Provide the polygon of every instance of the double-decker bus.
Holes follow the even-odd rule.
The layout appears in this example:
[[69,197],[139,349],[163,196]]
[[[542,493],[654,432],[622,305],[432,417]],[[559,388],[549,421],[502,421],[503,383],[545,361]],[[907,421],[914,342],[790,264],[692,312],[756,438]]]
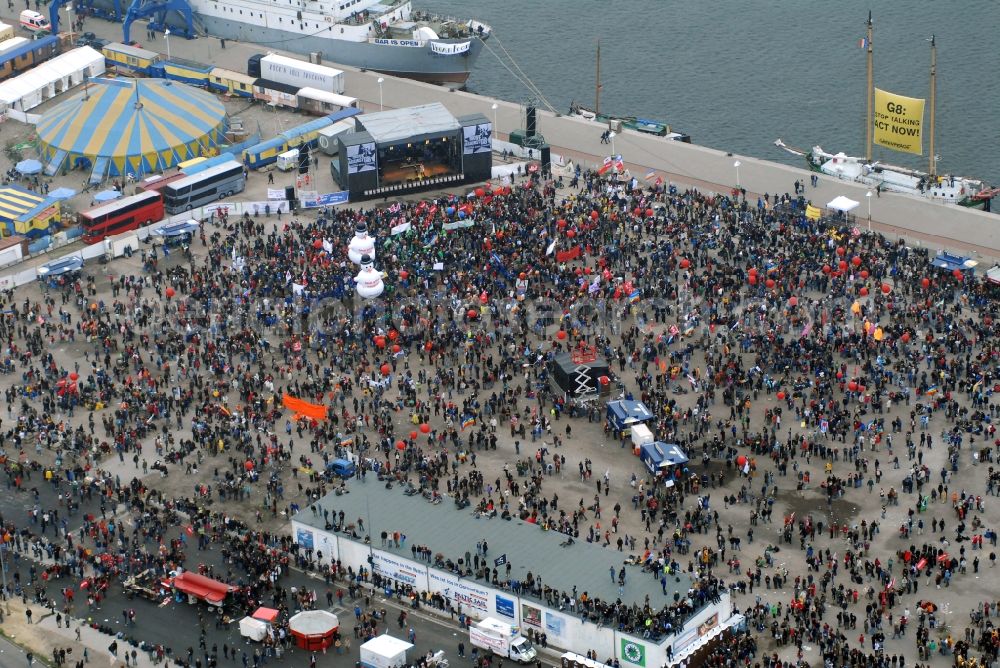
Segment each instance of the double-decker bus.
[[144,192],[104,204],[78,214],[78,222],[83,228],[83,241],[88,244],[96,243],[109,236],[133,230],[160,220],[164,217],[163,199],[158,192]]
[[244,165],[238,161],[232,160],[169,183],[159,190],[163,196],[166,211],[170,214],[178,214],[242,191],[245,187]]

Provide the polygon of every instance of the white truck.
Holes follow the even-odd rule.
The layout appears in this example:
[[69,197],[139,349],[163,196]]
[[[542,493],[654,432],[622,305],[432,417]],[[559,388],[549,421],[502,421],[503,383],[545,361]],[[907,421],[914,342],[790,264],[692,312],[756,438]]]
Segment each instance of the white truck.
[[517,627],[493,618],[486,618],[470,625],[470,642],[472,646],[492,651],[496,655],[508,658],[522,664],[528,664],[535,661],[537,652],[528,639],[521,635]]

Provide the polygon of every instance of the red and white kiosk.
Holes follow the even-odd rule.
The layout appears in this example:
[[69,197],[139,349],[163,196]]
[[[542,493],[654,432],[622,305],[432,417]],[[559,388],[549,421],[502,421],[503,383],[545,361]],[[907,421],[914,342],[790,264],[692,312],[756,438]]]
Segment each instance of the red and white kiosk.
[[333,646],[339,627],[339,618],[331,612],[320,610],[312,610],[298,613],[289,619],[289,630],[298,647],[308,651],[323,650]]

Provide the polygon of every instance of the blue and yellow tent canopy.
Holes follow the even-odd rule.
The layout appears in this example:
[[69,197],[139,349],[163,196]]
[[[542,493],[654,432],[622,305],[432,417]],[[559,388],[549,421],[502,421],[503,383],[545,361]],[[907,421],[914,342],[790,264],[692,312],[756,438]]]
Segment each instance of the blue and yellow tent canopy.
[[223,103],[212,94],[180,83],[164,80],[115,80],[99,78],[91,81],[87,90],[43,114],[36,127],[42,148],[42,158],[48,174],[54,174],[57,170],[107,164],[107,176],[140,175],[162,171],[188,159],[201,155],[224,140],[227,118]]
[[36,193],[15,185],[0,187],[0,227],[6,236],[17,234],[34,237],[47,233],[52,223],[58,220],[60,212],[59,202],[53,198]]

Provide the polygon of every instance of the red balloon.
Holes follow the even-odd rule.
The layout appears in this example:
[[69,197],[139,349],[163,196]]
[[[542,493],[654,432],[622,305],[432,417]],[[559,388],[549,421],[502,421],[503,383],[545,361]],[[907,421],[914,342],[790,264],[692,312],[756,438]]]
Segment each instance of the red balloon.
[[832,268],[828,265],[824,265],[822,268],[822,272],[825,274],[830,274],[832,270]]
[[647,217],[653,217],[655,213],[653,209],[649,208],[645,211]]
[[776,396],[778,400],[784,400],[786,396],[785,392],[781,391],[777,392]]
[[401,352],[401,348],[398,344],[394,344],[392,347],[392,352],[395,354]]
[[598,211],[595,210],[591,212],[591,218],[594,222],[598,220],[600,215]]
[[387,376],[391,373],[391,367],[388,363],[381,365],[380,370],[382,374],[382,375]]
[[603,375],[598,378],[599,382],[603,385],[608,385],[611,379],[607,376]]
[[682,269],[688,269],[690,266],[690,260],[686,258],[682,258],[684,259],[681,259],[679,264]]
[[571,229],[568,229],[566,233],[567,238],[571,239],[575,238],[576,234],[575,230]]
[[797,297],[793,296],[789,298],[788,302],[789,306],[793,307],[797,306]]
[[165,291],[165,294],[168,299],[174,297],[176,293],[174,288],[172,287],[167,287]]
[[930,279],[925,277],[921,280],[921,284],[924,289],[930,288],[929,287],[931,283]]
[[867,279],[869,276],[869,272],[866,270],[862,270],[860,273],[860,277],[863,279]]
[[399,277],[400,279],[405,281],[408,277],[409,275],[407,271],[402,269],[399,273]]
[[558,219],[556,223],[557,228],[561,230],[565,228],[567,224],[566,220],[564,219]]
[[852,381],[848,383],[848,389],[852,392],[853,392],[857,391],[859,386],[857,382],[856,381]]
[[841,257],[843,257],[846,253],[846,249],[843,247],[838,247],[836,250],[836,254]]
[[751,274],[748,278],[749,283],[752,285],[756,285],[758,279],[756,274]]
[[79,380],[79,374],[75,372],[71,372],[69,375],[70,380],[75,381]]
[[769,289],[773,289],[775,286],[775,281],[772,279],[768,278],[765,282],[766,287]]
[[642,213],[642,209],[638,207],[637,207],[633,209],[633,215],[639,217]]
[[484,189],[480,187],[475,189],[475,193],[477,197],[481,198],[485,195],[485,191]]
[[957,280],[961,281],[963,278],[963,274],[961,270],[960,269],[956,269],[953,271],[953,275]]
[[847,261],[842,260],[838,262],[838,266],[840,270],[840,271],[844,271],[847,269],[848,265]]
[[401,451],[406,449],[406,445],[405,441],[400,440],[396,442],[396,448]]
[[854,266],[859,267],[862,263],[862,259],[858,256],[854,256],[851,261]]
[[860,296],[864,297],[869,295],[869,291],[867,287],[861,287],[859,291]]
[[525,280],[527,276],[525,272],[520,272],[518,276],[519,279],[521,280]]
[[418,436],[418,432],[416,430],[412,430],[409,434],[409,436],[411,440],[415,440]]
[[470,319],[474,319],[477,317],[478,313],[474,309],[470,309],[467,313],[468,318]]
[[399,334],[397,330],[393,329],[389,331],[387,335],[389,340],[394,341],[398,339]]
[[843,372],[841,371],[837,371],[836,376],[837,379],[840,380],[843,378]]
[[483,304],[487,304],[489,300],[488,294],[485,291],[480,294],[479,299],[482,305]]
[[419,428],[420,431],[424,434],[428,434],[431,430],[430,425],[426,423],[422,423]]
[[559,330],[556,335],[557,339],[561,341],[566,339],[567,337],[567,333],[563,330]]
[[909,342],[911,337],[910,336],[909,332],[904,332],[901,337],[901,339],[904,343],[908,343]]
[[748,272],[748,274],[752,276],[756,276],[758,272],[756,268],[755,267],[751,267]]
[[375,337],[374,343],[379,349],[384,348],[386,344],[386,340],[384,336],[379,335]]
[[888,294],[890,293],[892,288],[889,284],[883,283],[881,286],[881,290],[883,294]]

